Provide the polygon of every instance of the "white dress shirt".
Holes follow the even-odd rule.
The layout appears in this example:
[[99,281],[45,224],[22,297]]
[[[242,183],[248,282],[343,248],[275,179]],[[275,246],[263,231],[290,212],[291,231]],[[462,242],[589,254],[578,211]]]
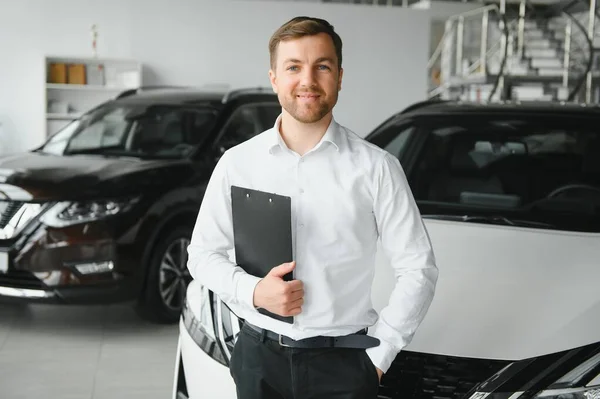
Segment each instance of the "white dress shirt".
[[[216,165],[205,193],[190,243],[188,267],[193,278],[217,294],[241,318],[255,325],[295,339],[300,339],[318,335],[347,335],[369,326],[368,334],[380,339],[381,345],[367,349],[367,353],[379,370],[387,371],[399,351],[408,344],[425,315],[433,297],[438,274],[430,241],[399,161],[387,152],[361,138],[333,120],[322,140],[302,157],[288,148],[279,133],[280,116],[274,127],[227,151]],[[294,259],[296,263],[294,278],[304,282],[305,297],[301,313],[291,325],[263,315],[253,307],[253,292],[260,279],[244,272],[235,262],[230,189],[234,185],[292,197],[292,227]],[[396,284],[388,304],[378,316],[372,305],[371,294],[378,238],[395,272]]]

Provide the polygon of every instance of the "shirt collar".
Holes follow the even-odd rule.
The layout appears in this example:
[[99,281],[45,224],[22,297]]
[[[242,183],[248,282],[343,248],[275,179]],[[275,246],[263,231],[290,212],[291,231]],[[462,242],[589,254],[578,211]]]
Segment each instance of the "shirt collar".
[[[331,143],[335,149],[339,152],[340,146],[340,126],[333,117],[332,120],[320,142],[314,147],[317,148],[324,142]],[[269,153],[272,154],[279,148],[284,150],[288,148],[281,136],[280,132],[281,116],[279,114],[271,131],[268,149]]]

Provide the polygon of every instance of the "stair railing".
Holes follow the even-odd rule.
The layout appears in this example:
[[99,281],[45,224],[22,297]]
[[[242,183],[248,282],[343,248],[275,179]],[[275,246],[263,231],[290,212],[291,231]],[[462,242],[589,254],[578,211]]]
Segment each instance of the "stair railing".
[[[489,101],[493,98],[505,73],[509,41],[509,26],[504,15],[496,5],[489,5],[480,8],[452,16],[447,20],[444,33],[441,39],[429,60],[427,66],[427,70],[432,82],[428,96],[430,98],[435,97],[443,93],[454,79],[458,78],[479,77],[486,77],[488,73],[488,60],[501,52],[501,57],[500,65],[493,88],[489,95]],[[474,23],[480,29],[480,42],[475,54],[472,53],[473,48],[465,49],[464,39],[465,33],[465,25]],[[492,17],[496,16],[501,21],[500,37],[490,44],[490,24]],[[471,50],[471,54],[465,54],[466,50]]]
[[[585,61],[585,69],[577,80],[573,88],[567,95],[567,101],[573,101],[580,91],[587,79],[586,96],[586,102],[590,102],[591,98],[591,82],[594,50],[593,41],[594,23],[598,12],[590,13],[589,25],[587,31],[581,22],[570,13],[569,14],[568,9],[579,3],[579,4],[585,0],[574,0],[562,8],[553,10],[560,12],[561,16],[559,20],[564,23],[564,36],[562,44],[563,53],[562,68],[562,86],[568,91],[573,70],[580,69],[581,64]],[[520,59],[523,56],[525,23],[526,9],[535,9],[529,2],[529,0],[521,0],[519,10],[518,45],[518,54]],[[590,10],[596,10],[595,7],[596,0],[590,0]]]
[[595,17],[590,20],[588,29],[572,14],[567,10],[577,3],[571,2],[570,4],[559,10],[561,15],[554,20],[562,25],[562,29],[564,33],[561,45],[563,51],[562,70],[562,87],[568,91],[572,83],[572,79],[579,74],[575,81],[567,96],[567,101],[574,101],[580,93],[583,86],[587,83],[584,95],[586,104],[590,102],[592,90],[591,86],[592,82],[592,71],[594,56],[593,36]]
[[[585,102],[590,103],[592,99],[592,72],[595,50],[594,46],[595,26],[596,19],[598,18],[598,12],[596,8],[596,0],[589,0],[589,3],[585,2],[589,7],[588,24],[587,31],[583,24],[572,14],[568,10],[578,2],[572,2],[562,9],[561,13],[568,18],[565,29],[565,51],[566,53],[567,28],[571,25],[575,25],[580,35],[574,35],[571,30],[569,40],[572,42],[573,35],[577,38],[582,37],[586,44],[587,50],[587,59],[585,71],[581,75],[573,89],[569,94],[568,100],[573,101],[580,91],[584,83],[586,84],[585,91]],[[571,65],[580,63],[581,59],[576,58],[573,60],[567,60],[570,62],[564,64],[565,73],[563,74],[568,76]],[[579,49],[583,51],[581,44]],[[563,85],[566,80],[563,77]],[[584,3],[584,1],[580,0],[579,3]],[[568,77],[566,82],[568,85]]]

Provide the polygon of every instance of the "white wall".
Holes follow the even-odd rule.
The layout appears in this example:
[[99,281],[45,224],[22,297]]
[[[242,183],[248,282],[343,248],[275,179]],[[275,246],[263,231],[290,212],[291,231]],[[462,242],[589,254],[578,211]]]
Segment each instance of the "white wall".
[[477,2],[459,2],[440,0],[422,0],[412,4],[410,7],[415,10],[421,10],[428,13],[431,19],[430,41],[429,48],[429,56],[432,55],[440,42],[444,34],[446,21],[453,16],[480,8],[484,6],[484,4]]
[[401,8],[303,2],[212,0],[110,0],[97,1],[89,0],[22,0],[18,1],[0,0],[0,54],[4,55],[0,67],[0,121],[1,125],[0,153],[29,149],[41,143],[45,135],[44,73],[43,56],[91,56],[90,27],[95,23],[99,28],[98,56],[109,58],[134,58],[144,63],[145,84],[201,85],[228,82],[232,87],[253,86],[268,86],[268,39],[275,29],[293,16],[302,15],[318,16],[330,20],[344,41],[344,83],[335,115],[339,121],[364,136],[386,117],[415,101],[423,100],[426,92],[426,67],[429,38],[429,13]]

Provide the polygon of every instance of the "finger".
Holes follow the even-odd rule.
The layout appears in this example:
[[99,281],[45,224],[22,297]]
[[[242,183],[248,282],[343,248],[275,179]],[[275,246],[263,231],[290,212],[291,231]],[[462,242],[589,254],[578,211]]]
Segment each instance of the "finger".
[[295,266],[295,262],[289,262],[291,263],[286,263],[276,266],[272,268],[268,275],[281,278],[292,271],[293,270]]
[[290,303],[294,302],[304,297],[304,290],[300,290],[298,291],[293,292],[289,295],[289,299],[288,299]]
[[288,306],[289,309],[292,309],[300,307],[304,304],[304,299],[302,298],[300,298],[290,302]]
[[293,280],[285,283],[287,284],[289,289],[293,292],[295,291],[302,290],[303,288],[303,282],[300,280]]

